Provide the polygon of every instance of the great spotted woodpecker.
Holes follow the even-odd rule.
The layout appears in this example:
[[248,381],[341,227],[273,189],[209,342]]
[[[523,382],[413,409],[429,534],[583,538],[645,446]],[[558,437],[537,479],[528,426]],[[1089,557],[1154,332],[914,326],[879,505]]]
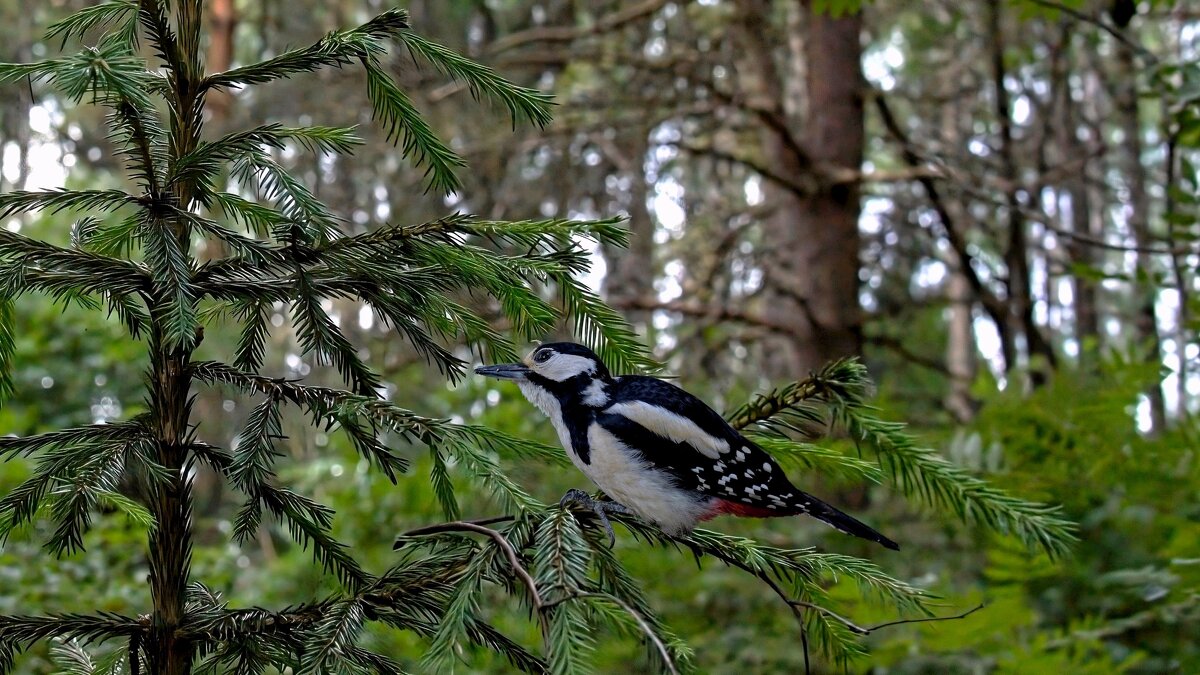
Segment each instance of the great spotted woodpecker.
[[572,462],[613,501],[594,501],[582,490],[570,490],[562,501],[577,501],[593,509],[612,538],[606,513],[633,513],[675,535],[687,534],[700,522],[725,514],[747,517],[770,517],[808,514],[845,533],[873,541],[893,550],[899,545],[863,523],[793,486],[773,458],[730,426],[717,412],[689,393],[665,381],[645,376],[612,376],[595,352],[579,344],[562,342],[540,345],[520,363],[478,367],[476,373],[517,383],[525,397],[548,416]]

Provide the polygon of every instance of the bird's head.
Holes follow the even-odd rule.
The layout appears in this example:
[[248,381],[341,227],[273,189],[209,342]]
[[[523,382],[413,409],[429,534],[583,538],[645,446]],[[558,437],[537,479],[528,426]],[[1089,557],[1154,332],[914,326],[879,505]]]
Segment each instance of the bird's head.
[[591,349],[579,344],[567,342],[540,344],[524,358],[521,363],[476,367],[476,373],[490,377],[532,384],[549,390],[560,390],[565,387],[583,389],[596,380],[607,381],[610,377],[608,370],[602,361]]

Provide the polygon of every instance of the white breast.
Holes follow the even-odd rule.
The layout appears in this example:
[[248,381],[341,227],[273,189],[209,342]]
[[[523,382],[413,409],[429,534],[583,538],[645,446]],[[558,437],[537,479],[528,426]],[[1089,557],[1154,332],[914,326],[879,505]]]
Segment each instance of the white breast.
[[707,500],[698,500],[694,494],[680,489],[673,484],[669,474],[654,468],[610,432],[594,422],[587,431],[590,448],[590,464],[584,465],[577,461],[577,466],[605,493],[643,518],[655,523],[667,533],[683,534],[691,531],[708,508]]
[[571,442],[570,434],[563,417],[560,404],[556,397],[543,388],[528,382],[519,382],[518,384],[525,397],[549,417],[562,445],[570,459],[577,468],[584,470],[586,466],[575,452]]

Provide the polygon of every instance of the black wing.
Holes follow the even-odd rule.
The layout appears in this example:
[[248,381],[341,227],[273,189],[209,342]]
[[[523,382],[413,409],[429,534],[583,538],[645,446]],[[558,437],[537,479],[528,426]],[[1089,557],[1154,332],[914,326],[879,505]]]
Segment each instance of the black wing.
[[[667,382],[649,377],[625,376],[618,379],[608,406],[597,414],[596,421],[630,447],[639,451],[647,462],[671,475],[679,487],[738,503],[786,513],[799,511],[791,502],[803,494],[790,483],[774,459],[731,427],[717,412],[695,396]],[[700,433],[681,433],[678,421],[672,415],[694,423]],[[641,405],[636,411],[629,407]]]

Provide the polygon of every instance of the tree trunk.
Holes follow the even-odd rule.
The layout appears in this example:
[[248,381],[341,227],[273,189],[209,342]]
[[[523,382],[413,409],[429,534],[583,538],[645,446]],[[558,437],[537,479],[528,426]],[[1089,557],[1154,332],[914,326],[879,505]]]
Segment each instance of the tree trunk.
[[163,354],[160,330],[154,345],[160,351],[153,364],[153,397],[157,436],[157,461],[171,473],[171,480],[151,491],[150,509],[157,522],[149,537],[150,581],[154,610],[146,648],[151,673],[158,675],[185,675],[191,671],[194,648],[191,642],[177,636],[184,617],[186,588],[190,573],[191,539],[191,490],[186,461],[190,406],[189,402],[190,376],[188,370],[189,354],[178,350],[168,355]]
[[629,245],[626,249],[610,248],[603,251],[610,264],[603,281],[603,289],[607,298],[617,307],[632,307],[626,313],[634,325],[644,325],[643,335],[651,329],[649,311],[639,308],[653,302],[654,259],[654,223],[647,204],[651,189],[644,171],[649,144],[650,128],[640,127],[626,149],[615,149],[609,155],[620,171],[630,176],[631,186],[628,197],[628,215]]
[[[1117,56],[1111,87],[1118,125],[1122,132],[1121,167],[1128,192],[1126,210],[1128,227],[1138,248],[1144,249],[1154,245],[1149,226],[1149,200],[1146,185],[1146,175],[1142,160],[1143,147],[1141,131],[1140,108],[1137,89],[1138,72],[1134,54],[1129,45],[1114,44]],[[1139,251],[1136,255],[1136,271],[1133,287],[1135,304],[1134,333],[1138,349],[1145,349],[1148,362],[1156,365],[1161,363],[1161,344],[1155,312],[1157,295],[1153,264],[1150,254]],[[1165,427],[1165,402],[1161,383],[1157,383],[1145,391],[1150,401],[1153,430],[1160,433]]]
[[[861,169],[864,139],[863,84],[860,67],[860,15],[837,17],[809,11],[809,2],[799,0],[809,30],[799,46],[802,53],[788,52],[791,60],[803,59],[805,80],[803,105],[790,105],[772,53],[766,14],[770,5],[760,0],[740,1],[740,48],[744,55],[740,75],[748,107],[764,120],[761,142],[765,164],[788,184],[765,180],[763,193],[774,210],[764,224],[764,317],[773,324],[787,327],[788,337],[768,344],[767,374],[775,378],[796,378],[836,358],[862,354],[862,331],[859,298],[859,189],[856,183],[825,180],[831,171]],[[786,110],[805,110],[803,134],[793,134]]]
[[955,270],[950,273],[947,285],[947,295],[950,303],[947,324],[946,366],[950,376],[944,406],[958,422],[966,424],[974,418],[975,404],[971,395],[971,388],[976,372],[975,346],[973,328],[973,297],[969,282],[961,271]]
[[[1087,96],[1076,97],[1070,80],[1071,64],[1067,56],[1071,54],[1072,22],[1064,22],[1059,49],[1061,54],[1052,73],[1052,86],[1055,91],[1058,117],[1056,124],[1059,162],[1071,164],[1072,168],[1063,180],[1062,191],[1069,203],[1066,217],[1060,217],[1060,225],[1067,231],[1084,238],[1100,238],[1100,233],[1093,230],[1092,201],[1086,178],[1089,166],[1088,149],[1079,137],[1081,115],[1078,109],[1087,100]],[[1073,270],[1070,276],[1072,287],[1071,309],[1074,319],[1074,337],[1080,349],[1079,364],[1089,370],[1095,366],[1092,351],[1085,346],[1099,347],[1100,333],[1098,302],[1098,284],[1088,274]],[[1074,267],[1094,268],[1097,264],[1094,248],[1083,240],[1072,238],[1065,242],[1067,260]],[[1063,212],[1063,204],[1060,199],[1058,211]]]
[[[209,17],[211,25],[206,63],[208,72],[222,72],[231,68],[234,54],[234,36],[238,21],[238,16],[233,0],[212,0],[209,4]],[[207,109],[211,116],[211,122],[221,129],[228,115],[233,98],[229,91],[221,89],[209,93],[206,99]]]
[[[862,354],[862,320],[859,300],[860,192],[857,182],[830,183],[821,177],[819,190],[796,201],[791,251],[796,252],[792,271],[798,298],[792,299],[793,311],[801,310],[797,343],[797,375],[816,368],[833,359]],[[864,80],[861,73],[861,14],[835,18],[824,12],[811,14],[808,35],[805,43],[807,95],[804,146],[818,172],[833,170],[860,171],[864,149]]]
[[[151,310],[152,393],[151,408],[156,434],[156,461],[168,470],[170,477],[162,484],[149,487],[149,507],[156,524],[149,536],[150,580],[153,608],[146,650],[151,673],[155,675],[190,675],[195,651],[194,641],[180,634],[183,623],[192,549],[192,505],[189,445],[191,438],[191,384],[190,361],[195,345],[169,347],[165,342],[161,314]],[[200,140],[204,100],[197,80],[204,73],[199,51],[203,4],[200,0],[172,2],[177,18],[176,48],[179,67],[172,69],[170,82],[175,105],[171,119],[169,148],[172,162],[192,151]],[[191,258],[191,232],[184,223],[159,221],[156,226],[170,228],[186,258]],[[193,189],[190,183],[182,180],[173,186],[171,196],[181,208],[190,210],[193,206]],[[159,6],[152,0],[141,0],[155,14]],[[154,298],[154,305],[162,302],[162,298]]]
[[[987,14],[995,111],[999,129],[999,153],[1002,177],[1006,182],[1005,197],[1007,206],[1008,240],[1004,256],[1007,270],[1006,284],[1010,324],[1025,340],[1032,382],[1035,386],[1043,384],[1050,371],[1056,366],[1056,357],[1052,347],[1042,333],[1034,318],[1034,301],[1029,256],[1028,227],[1018,195],[1020,177],[1016,161],[1010,96],[1006,87],[1007,69],[1005,62],[1005,44],[1002,21],[1002,3],[998,0],[991,0]],[[1005,368],[1011,372],[1016,364],[1008,361]]]

